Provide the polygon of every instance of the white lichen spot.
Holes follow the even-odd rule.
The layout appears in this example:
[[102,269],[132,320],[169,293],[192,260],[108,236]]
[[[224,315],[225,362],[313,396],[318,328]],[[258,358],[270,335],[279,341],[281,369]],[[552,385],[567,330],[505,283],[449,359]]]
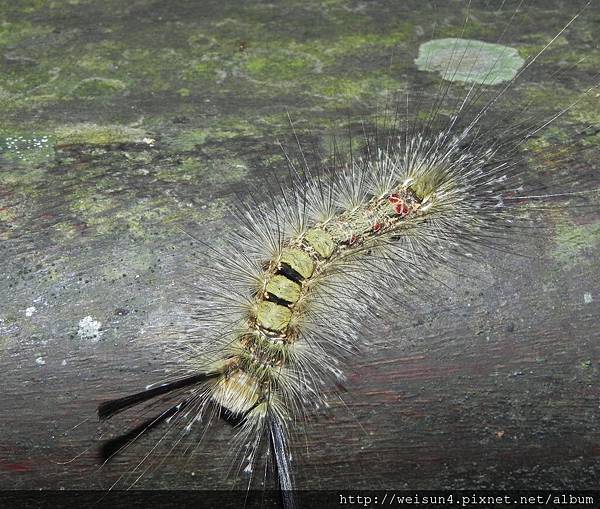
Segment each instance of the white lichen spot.
[[31,306],[27,308],[26,307],[25,313],[26,317],[30,317],[36,312],[36,308],[35,306]]
[[155,143],[155,139],[147,137],[144,137],[141,142],[151,147],[153,147]]
[[445,80],[488,85],[495,85],[512,79],[516,76],[524,61],[515,48],[476,40],[456,38],[444,38],[429,41],[420,45],[418,57],[414,62],[420,70],[438,72]]
[[35,359],[36,364],[39,364],[37,365],[42,366],[46,364],[45,360],[40,356]]
[[66,359],[63,359],[61,363],[61,366],[66,366],[67,362]]
[[584,302],[585,304],[589,304],[593,302],[593,298],[591,293],[589,292],[585,292],[584,295]]
[[92,341],[97,341],[102,334],[100,330],[101,323],[90,316],[86,316],[79,321],[77,334],[80,339]]

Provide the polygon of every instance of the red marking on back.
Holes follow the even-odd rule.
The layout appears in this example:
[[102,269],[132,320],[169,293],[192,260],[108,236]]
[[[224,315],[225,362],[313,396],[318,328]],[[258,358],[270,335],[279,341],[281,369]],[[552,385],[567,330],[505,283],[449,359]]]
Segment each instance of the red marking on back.
[[388,197],[388,201],[391,203],[396,214],[400,215],[402,217],[406,216],[410,210],[404,200],[397,194],[393,193]]
[[403,217],[407,215],[409,211],[409,209],[407,205],[402,201],[394,205],[394,209],[396,213]]

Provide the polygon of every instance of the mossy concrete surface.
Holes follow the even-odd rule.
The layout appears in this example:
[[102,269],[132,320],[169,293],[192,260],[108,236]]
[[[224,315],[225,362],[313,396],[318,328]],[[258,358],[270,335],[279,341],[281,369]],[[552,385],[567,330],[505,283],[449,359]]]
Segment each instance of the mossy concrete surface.
[[[473,98],[483,88],[500,92],[521,58],[533,58],[587,2],[534,2],[515,12],[520,2],[507,1],[501,11],[490,9],[489,2],[295,0],[275,2],[160,0],[0,0],[0,412],[3,434],[0,450],[0,488],[105,488],[135,466],[159,432],[98,472],[93,440],[111,426],[97,427],[94,410],[100,401],[132,392],[170,376],[173,346],[190,310],[184,307],[202,284],[194,270],[216,254],[225,230],[237,227],[230,212],[268,182],[285,182],[289,173],[280,144],[297,160],[296,133],[309,163],[325,161],[336,150],[349,153],[351,133],[355,152],[364,153],[363,131],[390,120],[396,93],[418,119],[428,119],[432,109],[447,120],[475,81]],[[591,201],[582,206],[560,207],[544,217],[534,241],[513,248],[523,257],[491,252],[468,283],[450,270],[445,275],[454,293],[447,295],[417,282],[412,289],[396,289],[389,302],[404,300],[411,311],[379,309],[382,321],[359,332],[374,347],[346,367],[353,417],[334,396],[331,413],[318,418],[294,459],[299,488],[563,487],[598,487],[598,305],[600,301],[597,206]],[[551,127],[523,146],[542,167],[550,145],[578,143],[565,163],[588,174],[599,159],[600,95],[589,89],[600,66],[597,2],[593,3],[532,65],[481,122],[493,134],[498,120],[516,122],[511,113],[519,110],[524,118],[545,118],[577,101]],[[155,474],[141,477],[146,488],[229,488],[240,478],[230,475],[232,430],[215,425],[200,444],[194,434],[189,450],[201,450],[200,459],[171,456]],[[442,69],[449,55],[419,56],[419,50],[441,41],[474,41],[482,57],[479,79],[449,82],[437,73],[419,69],[423,57]],[[509,55],[509,66],[491,80],[486,78],[490,61]],[[140,423],[115,417],[114,431]],[[496,44],[513,49],[498,54]],[[189,333],[194,341],[203,339],[197,331]]]

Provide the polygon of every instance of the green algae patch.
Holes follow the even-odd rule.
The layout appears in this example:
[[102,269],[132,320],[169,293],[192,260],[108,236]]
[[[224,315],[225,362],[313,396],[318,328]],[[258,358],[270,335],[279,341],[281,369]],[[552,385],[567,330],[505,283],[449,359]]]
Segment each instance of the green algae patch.
[[206,161],[193,157],[187,157],[181,161],[180,165],[166,167],[159,169],[156,173],[157,179],[166,182],[203,182],[208,183],[212,186],[221,186],[239,183],[244,181],[248,173],[248,166],[243,160],[232,158],[218,159]]
[[10,191],[23,193],[31,197],[36,195],[36,189],[39,184],[44,182],[47,177],[47,173],[45,169],[24,163],[21,167],[15,164],[13,168],[3,168],[0,172],[0,186],[5,186],[10,187]]
[[[49,26],[37,24],[33,24],[27,21],[15,21],[11,22],[3,21],[0,24],[0,46],[5,47],[13,46],[20,43],[24,40],[44,37],[51,33],[53,28]],[[2,8],[4,11],[4,4]]]
[[234,158],[227,158],[223,160],[218,160],[209,166],[209,172],[207,176],[208,181],[214,184],[223,185],[239,183],[244,181],[248,174],[248,166],[243,160]]
[[138,199],[130,207],[125,207],[113,197],[94,193],[86,197],[82,197],[74,201],[71,207],[72,212],[88,226],[94,229],[96,235],[106,235],[126,231],[135,238],[145,238],[152,233],[157,226],[166,221],[172,211],[168,201],[164,199],[156,199],[150,200]]
[[294,81],[302,78],[310,73],[314,73],[321,66],[320,62],[309,55],[290,51],[280,51],[265,55],[258,55],[250,57],[246,62],[245,67],[251,77],[260,81]]
[[512,79],[523,65],[524,61],[516,49],[502,45],[469,39],[451,38],[445,38],[428,41],[420,46],[418,56],[415,63],[420,70],[438,72],[444,80],[491,85],[495,85]]
[[404,85],[399,81],[385,73],[380,71],[371,73],[358,73],[350,78],[341,78],[330,75],[324,75],[318,80],[311,84],[311,92],[323,98],[327,99],[330,104],[347,104],[348,101],[352,101],[363,98],[376,97],[383,97],[392,92],[397,92],[403,89]]
[[581,262],[581,258],[586,251],[596,250],[600,244],[600,223],[577,225],[569,223],[561,223],[556,226],[556,233],[555,237],[556,245],[553,251],[553,255],[555,259],[564,265],[569,268],[575,267]]
[[210,134],[209,129],[195,129],[187,131],[177,131],[170,136],[167,134],[163,139],[164,146],[174,152],[187,152],[192,151],[205,144]]
[[79,97],[86,97],[108,96],[125,90],[127,87],[125,83],[119,80],[99,77],[85,78],[80,82],[77,85],[73,90],[73,95]]
[[569,132],[565,129],[557,126],[553,126],[547,128],[536,137],[534,137],[526,141],[523,145],[524,149],[544,156],[546,150],[552,147],[559,145],[567,146],[571,139]]
[[570,116],[579,122],[585,125],[591,125],[596,127],[600,127],[600,93],[596,91],[593,93],[587,94],[579,99],[570,112]]
[[[249,137],[256,136],[260,128],[259,124],[260,120],[250,121],[233,116],[220,118],[218,124],[211,125],[201,128],[197,128],[186,130],[174,130],[171,132],[161,133],[161,145],[170,151],[176,153],[197,151],[198,148],[209,143],[221,142],[234,139],[240,137]],[[287,125],[287,118],[284,124]]]
[[81,123],[61,127],[56,130],[55,137],[58,145],[102,145],[125,144],[145,144],[152,146],[154,142],[147,134],[144,130],[125,126],[115,125],[98,125],[91,123]]

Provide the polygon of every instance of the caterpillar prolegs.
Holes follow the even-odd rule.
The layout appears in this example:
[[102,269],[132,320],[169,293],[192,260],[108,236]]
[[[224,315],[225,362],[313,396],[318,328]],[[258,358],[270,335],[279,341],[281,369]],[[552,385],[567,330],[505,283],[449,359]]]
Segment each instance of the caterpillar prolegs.
[[[402,95],[392,115],[392,127],[365,139],[366,148],[346,165],[338,163],[329,174],[306,163],[302,153],[298,162],[289,158],[291,183],[269,187],[262,198],[248,198],[235,222],[237,226],[226,247],[205,246],[213,265],[194,276],[198,305],[197,329],[190,333],[190,342],[181,345],[187,364],[181,376],[137,394],[102,404],[99,409],[101,419],[158,396],[178,392],[175,404],[146,427],[162,419],[180,422],[182,427],[206,426],[213,416],[221,416],[236,425],[233,449],[239,451],[240,463],[250,471],[260,451],[267,448],[274,457],[280,488],[287,493],[293,486],[288,442],[295,423],[310,407],[326,404],[325,389],[341,378],[340,359],[353,352],[361,322],[376,319],[378,311],[392,301],[410,301],[410,295],[422,293],[438,267],[451,265],[459,257],[479,255],[488,247],[505,248],[501,239],[509,232],[517,237],[528,234],[529,213],[535,213],[535,203],[581,197],[588,191],[582,182],[591,175],[569,175],[551,186],[530,169],[535,162],[521,152],[524,144],[560,115],[533,121],[504,112],[494,125],[485,125],[488,110],[499,106],[512,81],[489,91],[481,85],[466,85],[450,116],[439,115],[441,104],[427,105],[429,116],[420,122],[404,112]],[[558,168],[570,155],[559,152],[549,154],[546,163]],[[443,101],[449,89],[442,84],[437,102]],[[293,506],[293,499],[285,497],[285,503]]]

